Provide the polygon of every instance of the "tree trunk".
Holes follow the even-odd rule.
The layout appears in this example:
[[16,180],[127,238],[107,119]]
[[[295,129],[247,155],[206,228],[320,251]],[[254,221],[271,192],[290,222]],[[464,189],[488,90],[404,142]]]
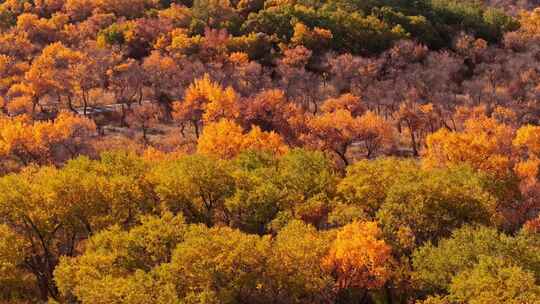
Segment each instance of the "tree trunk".
[[128,125],[126,120],[127,118],[127,108],[125,107],[129,107],[125,104],[123,103],[121,104],[122,114],[120,119],[120,123],[122,127],[127,127]]
[[410,133],[411,139],[411,144],[413,151],[413,156],[418,157],[419,155],[417,147],[417,142],[415,134],[413,129],[410,123],[408,122],[407,122]]
[[[67,95],[68,104],[68,108],[74,113],[77,114],[77,112],[72,103],[72,99],[70,95]],[[60,100],[60,97],[59,98]]]
[[84,116],[87,116],[88,100],[86,91],[83,90],[82,94],[83,104],[83,112]]
[[192,121],[194,128],[197,140],[200,136],[200,134],[199,127],[197,121]]
[[148,144],[148,140],[147,135],[148,128],[147,127],[143,125],[142,127],[143,139],[144,143],[147,144]]
[[346,146],[345,148],[341,149],[341,151],[338,149],[337,149],[334,151],[339,157],[342,160],[345,167],[345,168],[349,166],[349,161],[346,156],[347,150]]

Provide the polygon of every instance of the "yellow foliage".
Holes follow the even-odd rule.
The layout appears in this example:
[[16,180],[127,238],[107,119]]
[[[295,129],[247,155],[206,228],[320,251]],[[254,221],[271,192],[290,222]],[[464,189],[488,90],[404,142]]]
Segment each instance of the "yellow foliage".
[[338,288],[343,289],[352,288],[377,289],[383,286],[390,277],[392,260],[391,253],[391,247],[382,240],[382,233],[375,222],[354,222],[344,227],[339,231],[327,257],[323,260],[323,266],[329,270],[336,274]]
[[516,114],[512,109],[500,106],[497,106],[494,110],[492,116],[500,122],[507,124],[511,124],[515,123],[518,119]]
[[265,151],[274,154],[283,154],[287,151],[287,147],[284,143],[282,137],[273,132],[263,132],[260,128],[254,127],[249,133],[244,133],[243,128],[230,120],[223,119],[221,121],[207,125],[198,141],[198,145],[197,149],[199,153],[215,156],[221,158],[228,159],[233,158],[243,151],[248,150],[252,150]]
[[255,126],[248,133],[244,135],[243,148],[245,150],[253,150],[266,151],[270,153],[276,155],[281,155],[286,153],[288,149],[281,136],[275,132],[266,132],[262,131],[259,127]]
[[84,144],[86,137],[95,132],[96,127],[94,123],[90,120],[67,113],[61,113],[54,122],[32,122],[28,116],[18,116],[13,118],[7,117],[0,117],[0,158],[14,158],[26,164],[26,163],[35,161],[40,162],[51,162],[50,156],[56,146],[60,145],[64,148],[68,149],[70,153],[76,153],[76,147]]
[[171,43],[168,49],[171,52],[180,55],[190,55],[198,53],[201,49],[203,45],[204,38],[199,35],[191,37],[188,34],[181,30],[175,30],[171,35]]
[[242,127],[229,120],[222,120],[221,122],[207,125],[198,141],[198,145],[197,150],[199,153],[217,156],[221,158],[232,158],[240,152],[243,144],[243,132]]
[[175,119],[181,122],[191,122],[194,124],[201,122],[208,123],[217,122],[223,119],[235,119],[239,117],[240,111],[238,100],[238,96],[234,90],[230,87],[225,89],[217,83],[212,81],[207,73],[202,78],[195,80],[187,89],[183,102],[178,102],[174,104],[174,114]]
[[540,159],[539,159],[535,157],[534,158],[528,159],[528,160],[517,163],[515,167],[514,168],[515,173],[516,171],[517,176],[524,180],[534,180],[538,175],[540,163]]
[[526,125],[517,130],[516,135],[513,141],[514,147],[522,149],[526,149],[530,153],[534,155],[540,155],[540,127],[538,126]]
[[333,37],[332,31],[325,29],[316,27],[312,30],[304,24],[299,22],[295,24],[293,37],[291,38],[291,42],[295,45],[303,45],[312,50],[317,50],[324,49],[324,47],[328,46]]
[[16,273],[17,265],[23,261],[24,257],[24,244],[20,235],[19,235],[8,226],[4,224],[0,224],[0,283],[3,278],[14,274]]
[[113,13],[119,16],[135,17],[142,14],[148,4],[148,0],[96,0],[94,4],[98,9],[104,12],[109,13]]
[[170,7],[159,11],[158,13],[160,18],[171,20],[174,24],[180,28],[187,28],[191,21],[191,16],[192,14],[189,8],[185,6],[173,3],[172,3]]
[[[36,59],[32,63],[29,70],[24,77],[25,82],[13,85],[10,89],[9,95],[14,95],[17,97],[26,96],[25,102],[36,104],[39,98],[47,94],[58,96],[72,95],[74,88],[72,85],[75,81],[76,74],[73,73],[73,66],[83,60],[83,56],[81,52],[65,47],[61,42],[48,45]],[[24,102],[20,101],[17,103],[21,104]],[[21,109],[20,106],[15,108]],[[28,101],[32,98],[31,102]]]
[[446,167],[454,165],[467,164],[473,168],[493,175],[499,177],[507,176],[511,168],[511,161],[510,157],[511,149],[511,140],[513,136],[513,131],[509,126],[499,123],[494,119],[483,116],[475,119],[470,119],[465,122],[465,130],[462,132],[454,132],[443,128],[427,137],[423,163],[428,167]]
[[145,161],[157,163],[164,161],[170,161],[179,159],[184,156],[187,154],[179,150],[171,152],[165,152],[161,150],[157,149],[153,147],[147,147],[143,152],[142,157]]
[[532,11],[526,11],[522,12],[520,16],[520,20],[521,26],[519,30],[520,33],[527,37],[536,38],[540,37],[540,8],[537,8]]
[[234,52],[230,54],[228,59],[231,63],[239,65],[244,65],[248,63],[249,61],[249,55],[244,52]]
[[238,102],[238,97],[235,91],[230,87],[229,87],[224,90],[220,87],[217,89],[207,90],[207,95],[209,102],[205,108],[205,113],[203,116],[203,120],[205,123],[212,122],[216,122],[222,119],[234,119],[238,118],[240,112]]
[[11,99],[7,104],[6,110],[7,109],[9,113],[17,115],[25,113],[29,113],[32,111],[33,105],[33,101],[31,97],[29,96],[21,96]]

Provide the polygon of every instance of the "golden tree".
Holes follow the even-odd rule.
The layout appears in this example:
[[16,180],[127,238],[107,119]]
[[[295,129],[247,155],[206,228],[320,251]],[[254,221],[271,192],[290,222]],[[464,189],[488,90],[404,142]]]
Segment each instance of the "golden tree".
[[74,115],[69,113],[63,112],[53,122],[32,122],[28,116],[19,116],[14,118],[6,117],[0,117],[0,158],[7,160],[11,160],[24,165],[32,163],[53,163],[73,157],[81,153],[89,144],[88,139],[95,133],[96,127],[94,123],[88,119]]
[[426,147],[423,160],[425,165],[429,167],[443,167],[455,165],[466,164],[476,169],[493,175],[497,177],[503,177],[507,176],[511,169],[511,159],[510,159],[513,134],[512,128],[493,119],[482,114],[480,117],[470,119],[465,122],[465,126],[463,132],[454,132],[444,128],[428,136],[426,140]]
[[207,73],[203,78],[195,80],[188,88],[183,101],[174,103],[173,108],[174,109],[173,116],[176,120],[182,124],[187,123],[191,123],[194,129],[197,139],[200,134],[200,128],[203,123],[217,122],[221,119],[234,119],[238,118],[240,110],[239,111],[238,97],[234,90],[230,87],[225,89],[217,83],[212,81]]
[[199,153],[215,156],[221,158],[228,159],[233,158],[243,151],[250,150],[264,151],[273,154],[282,154],[287,151],[287,147],[284,143],[282,138],[276,132],[263,132],[260,128],[255,126],[248,132],[244,132],[242,127],[230,120],[225,119],[216,123],[212,123],[206,126],[201,136],[198,141],[198,145],[197,149]]
[[331,246],[330,251],[323,262],[324,267],[330,271],[336,278],[336,287],[339,291],[351,288],[357,288],[367,290],[372,290],[380,288],[388,281],[392,272],[391,267],[392,263],[391,248],[382,238],[382,233],[375,222],[354,222],[338,230],[336,239]]
[[374,154],[385,148],[391,147],[394,143],[394,130],[390,123],[380,116],[370,111],[368,111],[358,119],[359,128],[361,129],[361,135],[359,140],[363,145],[366,157],[370,158],[374,156]]

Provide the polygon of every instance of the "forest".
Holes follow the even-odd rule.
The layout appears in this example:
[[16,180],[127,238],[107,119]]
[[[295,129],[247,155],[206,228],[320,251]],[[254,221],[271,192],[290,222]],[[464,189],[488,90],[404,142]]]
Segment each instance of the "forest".
[[97,304],[305,304],[540,304],[540,1],[534,0],[0,0],[0,303]]

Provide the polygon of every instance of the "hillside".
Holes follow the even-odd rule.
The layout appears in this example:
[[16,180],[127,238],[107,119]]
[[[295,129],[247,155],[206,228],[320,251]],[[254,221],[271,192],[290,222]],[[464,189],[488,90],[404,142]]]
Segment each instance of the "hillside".
[[0,303],[267,303],[540,304],[540,9],[535,1],[377,0],[8,0],[0,2]]

